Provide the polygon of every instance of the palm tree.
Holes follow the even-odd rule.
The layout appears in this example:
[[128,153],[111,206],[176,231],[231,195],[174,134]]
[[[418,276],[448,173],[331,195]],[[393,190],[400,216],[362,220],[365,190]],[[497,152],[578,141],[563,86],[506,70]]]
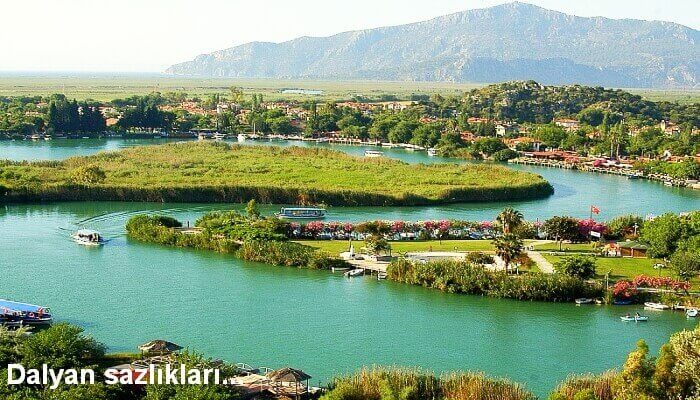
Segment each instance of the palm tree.
[[522,213],[510,207],[506,207],[499,214],[496,219],[498,223],[502,226],[504,234],[509,234],[517,227],[523,223],[524,218]]
[[510,263],[522,253],[523,249],[523,241],[514,234],[506,234],[497,238],[492,242],[496,250],[496,255],[502,259],[505,265],[506,273],[509,269]]

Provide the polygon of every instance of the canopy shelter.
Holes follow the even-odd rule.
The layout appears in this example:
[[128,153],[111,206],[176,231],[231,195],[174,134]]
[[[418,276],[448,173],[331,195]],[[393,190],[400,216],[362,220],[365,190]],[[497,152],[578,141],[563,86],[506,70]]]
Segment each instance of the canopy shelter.
[[[309,385],[309,380],[313,377],[300,370],[299,370],[288,367],[270,372],[266,375],[274,385],[274,391],[278,394],[294,395],[295,399],[298,399],[300,394],[303,394],[307,392]],[[300,384],[305,381],[306,385]]]
[[166,354],[179,351],[184,348],[172,342],[164,340],[152,340],[137,347],[144,353],[149,354]]

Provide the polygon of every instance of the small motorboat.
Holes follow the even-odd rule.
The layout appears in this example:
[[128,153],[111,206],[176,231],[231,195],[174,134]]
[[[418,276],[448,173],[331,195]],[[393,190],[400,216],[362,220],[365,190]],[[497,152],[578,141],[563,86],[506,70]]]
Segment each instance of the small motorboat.
[[614,305],[630,305],[632,304],[632,300],[628,299],[615,299],[613,302]]
[[387,278],[387,273],[383,272],[379,272],[377,275],[377,279],[380,280],[388,279]]
[[326,209],[322,208],[314,207],[287,207],[281,209],[280,212],[275,214],[278,218],[283,219],[320,219],[325,218],[326,213]]
[[333,272],[345,272],[350,270],[350,268],[346,267],[332,267],[331,270]]
[[588,304],[593,303],[593,299],[589,298],[577,298],[579,299],[575,299],[575,303],[578,305]]
[[428,156],[433,157],[437,155],[437,149],[433,148],[429,148],[427,151]]
[[365,270],[358,268],[347,271],[347,272],[344,273],[344,276],[349,277],[359,276],[363,274]]
[[372,158],[383,157],[384,155],[384,153],[380,151],[372,150],[365,150],[364,155],[365,157]]
[[645,308],[655,310],[666,310],[670,309],[670,307],[666,305],[660,303],[650,302],[645,302],[644,304]]
[[687,309],[686,312],[686,317],[689,318],[694,318],[699,316],[700,312],[698,309]]
[[602,298],[597,298],[594,300],[595,304],[600,305],[604,304],[604,299]]
[[643,322],[648,321],[648,317],[639,315],[640,316],[622,316],[620,317],[622,321],[627,322]]
[[82,229],[75,232],[72,236],[73,240],[77,243],[82,245],[93,246],[99,246],[105,243],[103,238],[99,232],[92,230],[86,229]]

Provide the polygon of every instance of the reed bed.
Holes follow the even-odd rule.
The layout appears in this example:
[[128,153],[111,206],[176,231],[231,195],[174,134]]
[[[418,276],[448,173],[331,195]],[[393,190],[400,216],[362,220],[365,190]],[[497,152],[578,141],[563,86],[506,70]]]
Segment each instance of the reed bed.
[[564,381],[559,384],[550,397],[554,400],[575,400],[582,397],[581,392],[588,393],[598,400],[615,400],[614,384],[617,374],[614,370],[610,370],[598,375],[591,374],[577,375],[571,375]]
[[[58,162],[0,162],[0,195],[3,202],[106,200],[110,201],[193,202],[241,202],[253,199],[263,203],[302,204],[324,203],[330,205],[418,205],[478,201],[490,201],[543,198],[554,192],[550,184],[538,175],[512,170],[501,166],[444,164],[432,165],[411,165],[392,159],[365,159],[326,149],[288,148],[189,142],[154,146],[145,146],[68,159]],[[104,172],[104,176],[91,182],[76,176],[77,171],[90,167]]]
[[328,400],[382,400],[386,399],[419,400],[536,400],[535,396],[520,386],[505,380],[491,379],[482,374],[470,373],[452,373],[437,377],[433,374],[418,368],[384,367],[373,367],[362,369],[349,376],[337,378],[332,382],[330,391],[321,399]]

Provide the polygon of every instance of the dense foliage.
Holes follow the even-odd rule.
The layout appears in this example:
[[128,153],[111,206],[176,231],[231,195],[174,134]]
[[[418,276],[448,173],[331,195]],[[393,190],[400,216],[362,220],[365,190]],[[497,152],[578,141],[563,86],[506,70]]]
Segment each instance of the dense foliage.
[[[0,201],[65,200],[110,200],[208,202],[243,202],[252,199],[267,203],[289,204],[370,205],[410,205],[540,198],[552,193],[552,188],[541,176],[488,165],[411,165],[390,159],[362,159],[331,150],[228,145],[221,143],[184,143],[156,146],[147,146],[68,159],[60,162],[0,162],[0,185],[10,189]],[[88,186],[75,183],[72,172],[83,166],[93,166],[104,172],[105,178]]]
[[535,273],[518,276],[512,276],[502,271],[491,271],[479,265],[461,261],[438,261],[423,263],[415,263],[402,258],[391,263],[387,269],[388,279],[408,284],[419,285],[452,293],[464,293],[522,300],[559,301],[568,301],[582,297],[599,297],[602,293],[602,288],[596,285],[589,285],[580,279],[560,274],[549,274]]

